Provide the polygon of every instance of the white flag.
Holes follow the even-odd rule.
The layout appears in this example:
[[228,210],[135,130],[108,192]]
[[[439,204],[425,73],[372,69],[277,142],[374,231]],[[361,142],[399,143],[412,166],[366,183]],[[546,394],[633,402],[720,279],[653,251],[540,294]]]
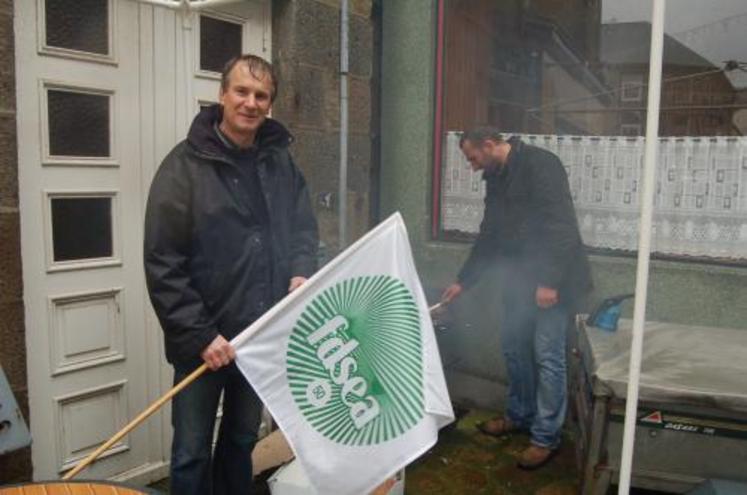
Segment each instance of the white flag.
[[426,300],[415,269],[405,226],[399,213],[395,213],[337,257],[233,340],[239,367],[264,402],[283,431],[311,483],[319,494],[352,495],[365,494],[430,448],[436,442],[438,429],[454,420]]

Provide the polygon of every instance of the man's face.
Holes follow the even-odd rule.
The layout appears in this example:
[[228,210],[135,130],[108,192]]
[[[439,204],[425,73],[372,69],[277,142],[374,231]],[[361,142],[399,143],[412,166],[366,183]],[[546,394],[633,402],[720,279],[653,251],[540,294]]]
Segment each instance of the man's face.
[[490,170],[497,166],[497,161],[491,153],[492,149],[489,141],[479,144],[478,144],[468,140],[464,141],[461,148],[465,157],[470,164],[473,171]]
[[221,88],[220,97],[220,102],[223,107],[223,118],[220,129],[238,144],[251,144],[254,140],[256,133],[268,114],[272,105],[271,98],[273,87],[271,77],[267,73],[255,71],[256,76],[252,74],[247,64],[241,62],[236,64],[229,74],[227,88]]

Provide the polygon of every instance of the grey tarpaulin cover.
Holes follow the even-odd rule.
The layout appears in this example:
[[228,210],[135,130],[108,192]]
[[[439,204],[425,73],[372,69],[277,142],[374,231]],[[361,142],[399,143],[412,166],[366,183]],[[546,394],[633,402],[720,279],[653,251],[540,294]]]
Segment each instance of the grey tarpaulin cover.
[[[641,367],[639,400],[667,403],[689,404],[747,413],[747,330],[695,326],[658,322],[646,322]],[[632,320],[621,319],[617,331],[610,332],[587,326],[586,332],[592,355],[591,370],[596,378],[595,389],[609,393],[622,399],[626,396],[629,371],[630,349],[632,334]]]

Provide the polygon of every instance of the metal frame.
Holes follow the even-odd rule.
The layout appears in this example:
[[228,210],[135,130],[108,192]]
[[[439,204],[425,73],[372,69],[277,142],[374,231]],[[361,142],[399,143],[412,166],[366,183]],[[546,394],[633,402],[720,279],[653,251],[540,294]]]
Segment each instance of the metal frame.
[[[660,404],[644,400],[634,414],[637,424],[634,432],[637,445],[636,462],[629,479],[629,486],[678,493],[684,493],[712,477],[744,479],[743,469],[744,457],[739,455],[747,447],[747,416],[701,405],[677,404]],[[571,354],[569,359],[570,415],[573,430],[576,435],[577,464],[581,475],[580,493],[584,495],[606,495],[612,483],[623,484],[621,447],[624,431],[622,420],[626,402],[624,398],[613,397],[604,383],[600,383],[593,375],[591,349],[583,328],[584,322],[579,318],[571,334]],[[709,423],[718,423],[738,434],[730,437],[706,434],[646,423],[639,418],[641,411],[659,410],[665,417],[673,414],[686,421]]]

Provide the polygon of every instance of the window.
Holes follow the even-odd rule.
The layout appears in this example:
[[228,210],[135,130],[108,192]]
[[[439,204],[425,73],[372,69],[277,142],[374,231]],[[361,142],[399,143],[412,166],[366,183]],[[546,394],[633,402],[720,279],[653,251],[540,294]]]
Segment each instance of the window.
[[[439,77],[435,127],[432,235],[440,239],[462,239],[478,231],[483,212],[483,188],[473,188],[472,174],[458,147],[462,130],[490,125],[506,136],[518,135],[525,141],[557,154],[566,168],[585,244],[597,248],[636,251],[634,234],[640,213],[639,192],[645,140],[652,11],[615,0],[550,2],[497,2],[489,0],[439,0],[443,22],[438,28]],[[688,7],[676,6],[667,10],[667,25],[678,24],[678,29],[664,34],[661,97],[658,134],[661,138],[659,160],[689,181],[667,181],[665,176],[657,178],[654,249],[668,255],[733,257],[746,260],[744,249],[732,232],[747,232],[743,206],[747,203],[747,176],[729,172],[747,150],[743,137],[728,145],[730,138],[743,135],[744,127],[737,126],[741,98],[747,89],[747,77],[738,62],[724,64],[747,43],[747,32],[744,28],[745,5],[718,0],[715,7],[688,0]],[[720,29],[705,30],[692,37],[696,21],[678,17],[686,7],[719,24]],[[723,161],[722,188],[716,188],[716,174],[708,173],[713,162]],[[468,180],[448,181],[458,169]],[[729,11],[731,17],[718,17],[718,8]],[[588,155],[595,167],[584,167]],[[664,140],[675,135],[681,140]]]
[[112,13],[110,0],[44,0],[41,5],[43,9],[41,50],[46,53],[59,54],[81,58],[105,60],[110,60],[113,52],[111,32]]
[[65,157],[96,157],[105,158],[111,156],[110,121],[111,106],[110,95],[89,93],[76,90],[60,88],[47,88],[48,151],[50,156]]
[[642,75],[623,75],[621,81],[621,94],[620,99],[624,102],[639,102],[643,101],[644,88]]
[[640,124],[621,124],[621,136],[642,136],[642,129]]
[[113,248],[112,197],[50,197],[53,257],[54,262],[61,262],[90,259],[110,258],[114,255]]
[[242,24],[203,15],[200,18],[200,70],[221,73],[226,62],[242,53]]

